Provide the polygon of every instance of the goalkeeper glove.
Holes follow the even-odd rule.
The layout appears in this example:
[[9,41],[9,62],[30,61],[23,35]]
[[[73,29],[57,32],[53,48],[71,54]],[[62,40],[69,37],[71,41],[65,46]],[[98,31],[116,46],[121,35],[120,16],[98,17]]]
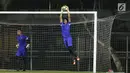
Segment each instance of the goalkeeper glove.
[[30,46],[30,44],[27,44],[26,47],[28,50]]
[[19,44],[16,44],[16,48],[20,47],[19,46]]

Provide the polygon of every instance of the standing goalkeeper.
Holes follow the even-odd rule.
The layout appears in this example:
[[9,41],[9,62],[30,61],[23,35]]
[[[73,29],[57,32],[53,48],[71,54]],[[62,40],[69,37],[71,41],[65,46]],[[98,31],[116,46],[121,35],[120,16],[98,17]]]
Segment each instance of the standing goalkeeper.
[[[76,59],[78,62],[80,59],[79,58],[73,50],[72,38],[70,33],[70,29],[71,21],[69,10],[68,6],[64,6],[61,8],[60,21],[61,26],[63,41],[65,46],[70,53],[70,54],[73,58],[73,65],[77,64],[76,63]],[[63,9],[63,7],[66,11],[67,9],[68,14],[68,18],[64,18],[62,17]]]
[[23,32],[21,30],[17,30],[17,35],[18,35],[16,39],[17,39],[18,43],[16,46],[18,48],[17,51],[16,55],[17,59],[17,70],[18,72],[21,68],[21,65],[23,65],[22,68],[24,72],[26,69],[26,60],[27,52],[27,48],[29,48],[29,44],[27,44],[27,41],[29,41],[28,37],[21,33]]

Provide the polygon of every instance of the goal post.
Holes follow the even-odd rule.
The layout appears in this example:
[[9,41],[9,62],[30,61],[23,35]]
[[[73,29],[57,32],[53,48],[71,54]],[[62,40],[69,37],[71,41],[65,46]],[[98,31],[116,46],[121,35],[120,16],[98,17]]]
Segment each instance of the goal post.
[[95,12],[94,15],[94,44],[93,57],[94,58],[93,61],[93,73],[96,73],[96,62],[97,58],[96,60],[97,56],[96,57],[97,53],[97,12]]
[[[96,66],[97,62],[96,64],[97,60],[97,35],[98,37],[97,32],[97,25],[98,27],[97,23],[97,19],[98,21],[97,16],[97,11],[70,11],[70,14],[93,14],[94,18],[93,22],[94,24],[94,26],[93,31],[94,29],[93,36],[93,73],[96,73]],[[30,15],[37,14],[45,14],[43,15],[48,14],[58,14],[62,13],[59,11],[0,11],[0,15],[3,14],[16,14],[14,15],[19,14],[32,14]],[[2,22],[0,20],[0,24],[13,25],[18,25],[16,23],[12,23]],[[32,58],[33,57],[29,57],[31,58],[31,63],[30,61],[31,65],[30,63],[31,68],[30,66],[31,70],[32,70],[32,64],[33,66],[32,62]],[[67,14],[67,12],[63,12],[65,14]],[[30,52],[31,56],[32,56],[32,50],[31,53]],[[85,22],[87,22],[86,20]],[[72,24],[74,24],[73,22]],[[29,23],[28,25],[30,25]],[[32,47],[30,48],[32,49]]]

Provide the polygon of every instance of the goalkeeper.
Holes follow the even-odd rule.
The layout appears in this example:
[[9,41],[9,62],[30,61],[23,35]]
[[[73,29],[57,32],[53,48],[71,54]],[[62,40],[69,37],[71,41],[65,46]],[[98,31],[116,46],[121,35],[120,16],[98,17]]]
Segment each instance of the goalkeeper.
[[16,46],[18,48],[17,51],[16,55],[17,61],[17,70],[18,72],[21,68],[21,64],[22,66],[23,71],[27,70],[26,69],[26,60],[27,52],[27,48],[29,48],[29,44],[27,44],[27,41],[29,41],[28,37],[21,33],[23,32],[21,30],[17,30],[17,35],[18,35],[16,39],[17,39],[18,43]]
[[[61,26],[63,41],[65,46],[70,53],[70,54],[73,58],[73,65],[74,65],[77,63],[75,62],[80,60],[80,59],[73,50],[73,49],[72,45],[73,46],[72,42],[72,38],[70,32],[71,19],[68,6],[64,6],[61,8],[60,21]],[[67,10],[68,14],[68,18],[64,18],[62,17],[63,9],[66,10]]]

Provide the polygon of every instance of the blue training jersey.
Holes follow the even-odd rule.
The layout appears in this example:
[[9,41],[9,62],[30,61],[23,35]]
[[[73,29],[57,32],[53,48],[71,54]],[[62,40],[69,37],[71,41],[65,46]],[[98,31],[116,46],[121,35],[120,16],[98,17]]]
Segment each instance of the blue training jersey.
[[70,25],[71,25],[69,21],[67,24],[64,24],[62,21],[61,25],[62,35],[65,39],[65,37],[70,37],[71,36],[70,31]]
[[18,49],[21,50],[25,50],[26,44],[27,46],[26,40],[28,40],[28,37],[22,34],[23,35],[17,36],[17,40],[19,45]]

